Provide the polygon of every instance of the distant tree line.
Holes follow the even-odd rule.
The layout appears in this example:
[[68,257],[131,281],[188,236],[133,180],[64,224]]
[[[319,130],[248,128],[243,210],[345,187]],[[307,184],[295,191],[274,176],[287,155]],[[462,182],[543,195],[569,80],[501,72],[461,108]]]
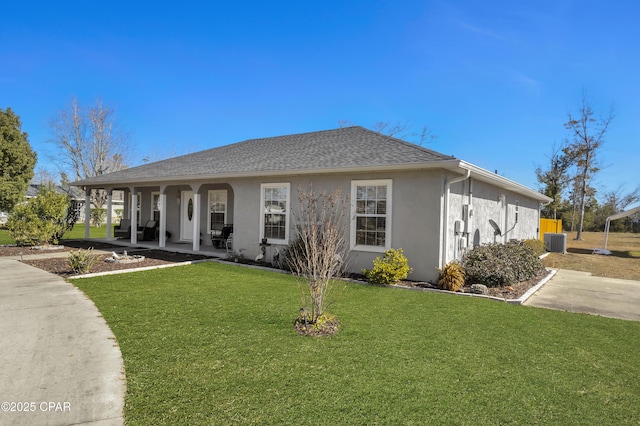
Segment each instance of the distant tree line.
[[[568,114],[568,120],[564,125],[568,132],[568,137],[560,147],[553,146],[547,168],[537,167],[536,172],[541,192],[554,200],[543,208],[541,213],[544,218],[562,219],[564,231],[577,231],[577,240],[581,239],[582,231],[603,231],[607,217],[624,211],[640,200],[640,186],[629,192],[625,192],[621,184],[617,189],[601,191],[600,195],[593,184],[594,177],[600,170],[599,153],[610,125],[614,117],[612,108],[606,117],[597,118],[588,100],[584,91],[577,115]],[[617,232],[640,232],[640,216],[636,214],[610,223],[610,230]]]

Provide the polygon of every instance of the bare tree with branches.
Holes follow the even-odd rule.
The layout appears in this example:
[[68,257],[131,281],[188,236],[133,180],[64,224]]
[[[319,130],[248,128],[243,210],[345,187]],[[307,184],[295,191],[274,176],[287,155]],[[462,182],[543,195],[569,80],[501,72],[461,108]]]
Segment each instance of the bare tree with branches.
[[398,121],[394,124],[387,122],[379,122],[375,123],[372,129],[378,133],[404,140],[413,141],[419,145],[432,142],[436,138],[426,124],[418,131],[416,131],[411,123],[407,120],[404,121]]
[[[120,128],[115,109],[103,105],[102,100],[97,100],[94,106],[84,110],[74,97],[68,107],[59,111],[55,119],[50,122],[50,128],[52,136],[50,141],[55,144],[58,149],[59,155],[54,160],[60,160],[59,166],[63,179],[69,174],[79,180],[104,174],[126,168],[126,159],[129,152],[128,135]],[[91,195],[91,201],[95,207],[100,208],[106,203],[106,195],[104,191],[94,190]]]
[[297,236],[286,252],[286,261],[288,266],[297,277],[301,278],[300,284],[303,306],[303,320],[314,325],[335,299],[345,284],[335,281],[344,270],[348,247],[346,222],[348,206],[348,200],[341,189],[337,188],[329,192],[321,190],[317,192],[310,183],[307,189],[298,187],[298,212],[294,214]]
[[577,169],[575,180],[579,183],[578,199],[579,203],[579,211],[576,240],[581,240],[585,208],[585,201],[588,194],[589,184],[592,176],[600,170],[597,157],[598,151],[604,142],[610,124],[614,117],[612,108],[606,117],[597,119],[584,91],[583,91],[579,114],[575,116],[569,113],[565,128],[569,131],[571,139],[563,149],[564,154],[570,159]]
[[[425,125],[418,131],[416,131],[413,125],[407,120],[403,121],[398,121],[394,124],[384,121],[375,122],[371,129],[376,132],[384,135],[416,143],[421,146],[434,141],[436,137],[429,128]],[[343,128],[355,125],[351,120],[339,120],[339,128]]]

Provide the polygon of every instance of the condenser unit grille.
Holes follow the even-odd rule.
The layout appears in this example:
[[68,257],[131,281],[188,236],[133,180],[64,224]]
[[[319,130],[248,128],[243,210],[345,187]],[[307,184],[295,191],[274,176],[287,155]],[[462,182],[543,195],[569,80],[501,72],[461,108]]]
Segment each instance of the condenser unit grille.
[[544,233],[544,242],[546,250],[550,252],[561,253],[566,253],[566,234],[562,233]]

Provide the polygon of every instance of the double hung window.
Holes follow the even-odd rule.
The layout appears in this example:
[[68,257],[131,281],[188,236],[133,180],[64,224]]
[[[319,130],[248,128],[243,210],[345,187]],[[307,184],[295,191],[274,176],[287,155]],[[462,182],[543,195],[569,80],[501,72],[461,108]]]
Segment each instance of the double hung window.
[[391,247],[391,202],[392,180],[372,180],[370,181],[352,181],[352,215],[351,238],[351,247],[356,250],[375,251],[383,251]]
[[261,184],[261,239],[268,239],[270,243],[274,243],[287,244],[289,231],[290,189],[289,183],[278,183],[274,184]]

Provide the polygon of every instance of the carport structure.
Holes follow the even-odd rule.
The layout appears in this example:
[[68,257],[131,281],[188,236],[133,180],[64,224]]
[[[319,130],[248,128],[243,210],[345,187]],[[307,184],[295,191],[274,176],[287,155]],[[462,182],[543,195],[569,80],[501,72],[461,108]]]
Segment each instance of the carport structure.
[[607,217],[605,227],[605,232],[604,239],[603,248],[594,250],[594,254],[599,254],[610,255],[611,251],[607,250],[608,237],[610,225],[610,221],[627,217],[636,213],[640,211],[640,206],[635,207],[635,208]]

